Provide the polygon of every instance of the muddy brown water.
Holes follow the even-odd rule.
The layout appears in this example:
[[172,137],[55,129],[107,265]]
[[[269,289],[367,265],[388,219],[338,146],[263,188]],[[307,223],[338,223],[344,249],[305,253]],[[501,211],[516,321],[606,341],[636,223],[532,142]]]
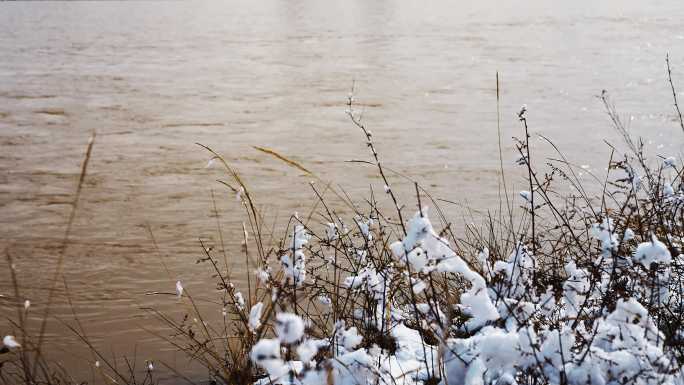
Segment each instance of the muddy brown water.
[[[643,1],[507,2],[301,1],[37,3],[0,3],[0,248],[14,258],[22,295],[32,301],[30,313],[34,326],[44,306],[88,137],[95,129],[97,138],[64,263],[64,275],[75,310],[89,337],[107,356],[137,355],[138,361],[163,360],[198,380],[204,375],[146,329],[169,334],[139,308],[149,306],[177,315],[179,306],[171,296],[147,296],[147,291],[173,291],[175,279],[182,279],[187,288],[209,299],[216,297],[207,266],[194,264],[200,253],[198,238],[218,244],[211,192],[213,188],[227,249],[238,256],[243,214],[233,195],[215,181],[223,176],[217,168],[204,168],[210,156],[194,142],[212,146],[241,171],[267,216],[283,218],[311,207],[312,197],[306,176],[253,149],[251,145],[267,146],[294,158],[327,180],[334,180],[360,201],[370,186],[383,188],[372,169],[346,160],[369,158],[361,135],[345,118],[345,100],[352,83],[385,165],[417,179],[437,196],[483,210],[498,205],[495,73],[500,71],[503,86],[501,110],[506,167],[511,169],[516,156],[509,137],[521,135],[515,112],[526,103],[532,131],[552,138],[571,160],[601,174],[609,153],[603,139],[619,142],[595,96],[607,88],[635,133],[645,137],[650,155],[679,155],[684,141],[675,121],[664,66],[665,53],[670,52],[676,80],[684,91],[684,8],[678,0]],[[71,333],[53,319],[46,340],[54,356],[79,379],[91,380],[92,357]],[[1,334],[11,333],[12,288],[6,263],[0,276]],[[51,314],[73,323],[65,291],[60,288]],[[166,275],[146,228],[151,227],[172,276]],[[232,260],[233,275],[238,284],[246,280],[244,262]],[[412,204],[412,186],[395,177],[396,189]],[[203,305],[210,318],[220,319],[220,307]],[[513,176],[512,182],[522,189],[523,179]],[[458,217],[459,209],[448,206],[446,211]],[[544,153],[543,142],[533,141]]]

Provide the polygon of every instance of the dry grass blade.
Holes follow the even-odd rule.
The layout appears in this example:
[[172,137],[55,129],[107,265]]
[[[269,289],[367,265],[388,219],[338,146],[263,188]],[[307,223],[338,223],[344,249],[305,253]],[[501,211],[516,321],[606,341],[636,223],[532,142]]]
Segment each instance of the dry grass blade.
[[[260,257],[264,258],[264,250],[261,248],[262,244],[261,240],[260,217],[248,188],[241,178],[237,171],[229,165],[225,159],[211,148],[200,143],[195,143],[199,146],[205,149],[211,153],[215,159],[218,159],[231,176],[239,185],[244,193],[244,196],[249,206],[248,211],[250,218],[250,224],[258,240],[257,244]],[[228,184],[221,182],[227,186],[230,187]]]
[[[58,255],[57,265],[53,275],[46,306],[43,314],[36,350],[37,354],[41,356],[41,348],[44,341],[44,337],[47,321],[57,285],[58,280],[62,273],[64,256],[77,210],[80,197],[88,166],[91,156],[96,134],[97,133],[93,132],[88,142],[86,151],[82,164],[77,187],[67,224]],[[36,374],[38,360],[37,359],[32,370],[32,375]]]
[[251,146],[257,150],[273,156],[289,165],[302,171],[311,176],[316,176],[312,172],[297,162],[288,158],[273,150],[268,148],[256,146]]

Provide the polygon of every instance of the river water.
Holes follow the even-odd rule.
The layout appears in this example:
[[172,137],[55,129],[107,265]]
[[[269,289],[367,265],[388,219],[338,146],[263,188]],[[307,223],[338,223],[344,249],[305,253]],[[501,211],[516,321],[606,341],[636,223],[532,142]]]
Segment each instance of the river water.
[[[371,185],[381,188],[373,169],[347,160],[369,159],[362,135],[345,117],[345,104],[351,85],[386,166],[418,180],[436,196],[479,209],[493,208],[498,202],[498,166],[495,73],[501,73],[501,114],[505,164],[511,169],[516,158],[510,137],[522,135],[514,113],[526,103],[531,131],[552,138],[573,162],[601,174],[610,153],[604,139],[620,145],[596,96],[607,89],[634,133],[645,137],[650,155],[680,155],[684,138],[675,120],[664,58],[669,51],[676,81],[684,88],[684,7],[679,0],[643,1],[407,1],[389,0],[332,2],[297,0],[293,1],[0,3],[0,247],[14,258],[22,295],[33,303],[30,313],[34,326],[45,303],[88,138],[93,130],[98,132],[65,260],[64,275],[75,310],[96,347],[118,356],[137,354],[138,360],[164,360],[201,378],[171,347],[143,329],[166,332],[139,307],[150,306],[173,313],[178,304],[168,296],[146,296],[149,291],[173,291],[176,278],[195,292],[211,298],[213,285],[207,266],[194,264],[199,254],[198,237],[218,245],[212,194],[213,190],[227,249],[239,255],[243,212],[232,194],[215,181],[225,176],[216,168],[205,168],[210,156],[194,143],[209,145],[240,170],[268,219],[281,218],[312,207],[309,177],[253,149],[253,145],[272,148],[345,188],[351,197],[361,201]],[[54,319],[47,340],[55,355],[74,375],[90,379],[92,356]],[[9,315],[12,292],[7,264],[2,266],[0,307]],[[73,319],[62,284],[51,313],[71,323]],[[412,185],[395,177],[396,191],[411,200]],[[244,282],[245,265],[235,260],[232,267],[237,283]],[[14,330],[2,314],[1,334]],[[155,251],[147,227],[154,233],[160,252]],[[171,276],[164,271],[159,258],[165,258]],[[511,183],[523,186],[522,178],[512,178]],[[206,307],[218,317],[221,309]],[[456,206],[446,209],[458,217]]]

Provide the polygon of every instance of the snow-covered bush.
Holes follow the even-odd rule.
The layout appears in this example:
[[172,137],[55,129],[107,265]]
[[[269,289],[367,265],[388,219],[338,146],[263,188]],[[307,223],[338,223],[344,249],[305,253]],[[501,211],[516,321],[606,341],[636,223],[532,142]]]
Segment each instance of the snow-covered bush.
[[[488,216],[481,228],[469,223],[461,234],[456,234],[435,199],[414,182],[417,207],[415,214],[400,204],[374,145],[372,135],[354,114],[352,96],[348,101],[348,117],[363,132],[385,194],[371,194],[364,205],[349,205],[355,212],[348,218],[341,217],[312,182],[318,216],[305,219],[293,214],[279,241],[267,241],[264,218],[240,174],[213,150],[210,163],[219,159],[233,182],[224,184],[233,190],[248,215],[242,243],[249,272],[246,285],[235,285],[220,265],[213,249],[202,244],[203,255],[197,262],[209,264],[221,298],[219,324],[201,316],[197,303],[179,280],[172,298],[189,309],[180,321],[151,310],[172,328],[170,341],[195,361],[205,366],[213,383],[273,385],[413,385],[523,385],[684,385],[684,190],[682,161],[669,154],[648,161],[642,141],[634,142],[605,94],[600,95],[616,130],[621,134],[628,150],[618,156],[614,147],[599,195],[590,197],[571,163],[560,153],[539,169],[533,160],[525,108],[518,114],[525,138],[514,139],[526,185],[518,194],[509,193],[502,178],[507,212]],[[41,350],[42,330],[36,344],[24,327],[31,303],[16,296],[18,334],[4,336],[0,350],[0,381],[9,384],[74,384],[69,375],[52,370]],[[145,378],[137,382],[134,366],[127,361],[129,374],[118,369],[94,349],[82,331],[71,329],[94,351],[94,368],[106,383],[155,384],[153,361],[147,361]],[[260,149],[309,174],[307,169],[272,150]],[[7,256],[15,292],[20,291],[9,252]]]
[[[409,213],[400,205],[383,170],[370,133],[355,117],[351,97],[348,114],[365,136],[389,203],[396,209],[392,216],[382,212],[375,196],[368,200],[367,210],[345,219],[338,216],[312,183],[319,209],[320,221],[303,220],[294,214],[277,247],[266,247],[259,233],[262,220],[242,179],[226,164],[250,220],[258,263],[248,299],[223,277],[210,251],[206,253],[221,280],[225,306],[232,317],[230,332],[238,336],[225,345],[225,351],[207,351],[212,329],[181,328],[191,339],[193,357],[202,359],[214,380],[220,383],[289,384],[439,384],[450,385],[557,384],[590,385],[623,384],[661,384],[684,385],[683,267],[684,205],[681,176],[684,169],[674,156],[649,166],[642,146],[633,144],[604,94],[603,100],[618,131],[624,132],[630,152],[611,160],[601,196],[589,197],[569,162],[549,161],[543,170],[534,167],[524,109],[520,114],[526,139],[516,141],[529,189],[507,201],[509,207],[519,203],[519,209],[508,212],[509,219],[487,221],[482,229],[469,224],[463,236],[456,236],[435,201],[415,183],[417,213]],[[439,226],[434,225],[429,213],[438,213]],[[512,227],[514,219],[523,225]]]

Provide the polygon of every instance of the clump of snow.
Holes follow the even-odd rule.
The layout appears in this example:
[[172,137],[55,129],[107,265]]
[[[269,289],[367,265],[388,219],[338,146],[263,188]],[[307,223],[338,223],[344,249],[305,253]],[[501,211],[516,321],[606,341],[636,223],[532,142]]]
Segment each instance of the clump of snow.
[[489,261],[489,249],[485,246],[478,254],[477,259],[483,272],[487,277],[491,277],[492,273],[492,267]]
[[614,227],[613,222],[610,218],[606,218],[600,223],[596,223],[592,225],[590,232],[591,236],[600,241],[603,249],[604,255],[610,255],[611,251],[615,249],[619,244],[617,236],[614,232]]
[[577,267],[574,261],[570,261],[565,267],[567,278],[563,285],[564,296],[563,298],[567,306],[565,310],[566,314],[570,317],[577,317],[590,288],[589,275],[584,269],[577,268]]
[[427,217],[427,208],[424,208],[422,213],[416,213],[408,223],[406,236],[402,242],[404,250],[407,251],[413,250],[418,244],[421,241],[428,235],[432,227]]
[[296,350],[298,355],[300,359],[303,363],[310,363],[319,351],[320,349],[327,348],[329,344],[327,340],[313,339],[308,339],[300,343]]
[[308,243],[310,236],[303,225],[296,225],[290,248],[291,252],[282,256],[281,259],[281,264],[286,278],[297,286],[301,286],[305,282],[306,276],[306,270],[305,265],[306,257],[303,250],[303,246]]
[[672,259],[671,255],[666,245],[657,239],[656,235],[651,235],[651,242],[646,242],[639,244],[634,254],[633,259],[637,262],[641,263],[644,267],[649,268],[653,262],[654,263],[669,264]]
[[663,164],[666,168],[667,167],[675,168],[676,164],[676,158],[673,156],[671,156],[666,158],[663,160]]
[[363,341],[363,337],[359,335],[356,327],[352,327],[348,329],[345,329],[345,323],[341,321],[337,323],[336,328],[337,331],[335,335],[336,336],[337,344],[343,346],[347,351],[351,351],[358,345]]
[[356,216],[355,221],[365,239],[371,242],[373,238],[370,229],[373,223],[373,219],[369,219],[365,221],[361,218]]
[[528,252],[527,248],[519,243],[515,250],[511,253],[506,261],[497,261],[494,265],[493,271],[496,273],[503,273],[506,278],[508,283],[504,289],[505,296],[517,299],[529,298],[532,293],[531,286],[533,273],[536,266],[536,258]]
[[280,313],[276,315],[275,326],[275,331],[278,338],[283,344],[292,344],[302,339],[304,334],[305,326],[303,320],[297,315],[290,313]]
[[631,228],[627,228],[624,233],[623,240],[624,241],[629,241],[633,239],[634,239],[635,235],[633,230]]
[[179,300],[181,298],[183,294],[184,288],[180,280],[178,280],[175,286],[176,294]]
[[255,273],[257,279],[259,283],[263,285],[267,285],[269,283],[270,277],[270,269],[271,268],[267,267],[265,268],[261,268],[256,270]]
[[6,335],[3,339],[3,344],[6,348],[11,349],[18,348],[22,346],[16,341],[16,340],[14,336],[10,335]]
[[326,238],[328,242],[336,241],[339,237],[339,233],[337,225],[334,223],[328,223],[326,227]]
[[464,326],[467,330],[474,330],[485,325],[488,322],[498,320],[500,316],[496,308],[492,302],[488,292],[484,286],[473,284],[471,289],[461,295],[461,303],[464,308],[464,312],[470,316],[471,318],[467,320]]
[[520,191],[519,194],[525,201],[530,202],[531,202],[532,197],[532,193],[530,191],[522,190],[524,191]]
[[422,280],[415,280],[415,281],[412,286],[412,289],[415,294],[419,294],[424,291],[427,286],[427,284]]
[[235,306],[236,306],[238,310],[242,311],[244,309],[245,305],[245,301],[243,296],[241,292],[235,292],[234,296],[235,298]]
[[323,295],[322,295],[318,297],[318,299],[319,303],[325,306],[329,306],[332,304],[332,300],[330,297]]
[[248,325],[251,331],[254,332],[261,326],[261,319],[263,307],[263,303],[259,302],[251,307],[249,316]]
[[250,355],[251,361],[266,370],[271,379],[276,380],[286,373],[284,362],[281,358],[280,353],[280,342],[276,339],[261,339],[253,346]]

